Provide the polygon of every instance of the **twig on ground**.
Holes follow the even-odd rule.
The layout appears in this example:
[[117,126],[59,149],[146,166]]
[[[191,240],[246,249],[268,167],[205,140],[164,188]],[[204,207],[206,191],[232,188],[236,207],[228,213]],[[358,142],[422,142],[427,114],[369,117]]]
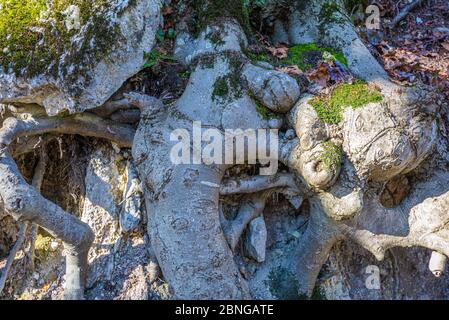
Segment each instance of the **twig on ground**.
[[396,16],[391,23],[390,26],[391,29],[397,26],[397,24],[405,18],[408,14],[411,11],[416,7],[425,1],[423,0],[416,0],[411,3],[405,6]]

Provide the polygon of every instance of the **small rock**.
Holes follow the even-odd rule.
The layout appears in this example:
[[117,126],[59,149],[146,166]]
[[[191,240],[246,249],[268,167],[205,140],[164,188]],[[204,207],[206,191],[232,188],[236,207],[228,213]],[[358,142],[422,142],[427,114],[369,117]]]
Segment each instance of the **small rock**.
[[286,195],[287,200],[288,200],[293,207],[297,210],[301,207],[302,204],[304,199],[300,196],[296,195]]
[[267,231],[265,221],[262,216],[255,219],[250,223],[245,243],[245,248],[247,256],[255,260],[260,263],[265,261],[266,246],[267,240]]
[[282,127],[283,123],[283,119],[279,118],[268,119],[268,124],[271,129],[280,129]]
[[240,272],[245,279],[249,279],[249,275],[250,276],[247,270],[244,266],[241,266],[240,268]]
[[147,265],[147,270],[150,284],[154,283],[159,277],[160,275],[160,270],[159,265],[154,262],[150,262],[148,266]]

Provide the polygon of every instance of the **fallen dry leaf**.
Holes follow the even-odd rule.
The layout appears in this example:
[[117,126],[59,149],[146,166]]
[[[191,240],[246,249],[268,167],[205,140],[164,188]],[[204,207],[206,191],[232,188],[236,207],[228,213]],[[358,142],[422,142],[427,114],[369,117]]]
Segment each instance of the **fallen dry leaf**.
[[309,80],[314,82],[323,88],[327,87],[330,80],[330,76],[328,70],[328,69],[325,63],[323,63],[316,69],[312,70],[307,73],[307,76]]
[[282,45],[280,45],[276,47],[268,47],[267,50],[275,57],[279,59],[283,59],[288,57],[288,52],[289,48],[286,46],[281,44]]
[[294,66],[289,66],[278,68],[276,70],[290,75],[295,76],[303,74],[303,71],[296,65],[292,65]]

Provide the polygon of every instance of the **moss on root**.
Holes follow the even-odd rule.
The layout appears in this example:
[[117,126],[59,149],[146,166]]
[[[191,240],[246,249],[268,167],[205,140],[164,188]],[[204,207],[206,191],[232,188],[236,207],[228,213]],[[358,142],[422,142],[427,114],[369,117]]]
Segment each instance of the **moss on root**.
[[242,97],[243,91],[242,80],[240,76],[241,70],[243,63],[242,58],[232,53],[229,52],[224,54],[224,58],[228,60],[227,61],[229,66],[229,72],[225,75],[218,77],[213,85],[212,100],[219,100],[222,102],[230,102],[237,99]]
[[324,3],[321,9],[320,14],[321,21],[324,23],[345,23],[344,14],[345,9],[340,6],[340,5],[333,1],[329,1],[329,2]]
[[219,19],[228,18],[235,19],[247,32],[250,29],[248,7],[245,0],[231,0],[227,1],[219,0],[192,0],[193,8],[195,10],[196,14],[195,32],[198,33],[210,24]]
[[342,121],[344,109],[348,107],[359,108],[371,103],[379,102],[383,100],[381,93],[375,89],[371,88],[365,83],[361,81],[358,81],[352,84],[345,84],[339,85],[333,89],[330,95],[315,97],[310,103],[317,113],[319,117],[323,122],[331,124],[337,124]]
[[[98,60],[112,50],[118,35],[118,26],[112,24],[105,14],[113,5],[110,1],[102,0],[0,0],[0,66],[6,71],[12,70],[15,74],[30,78],[39,74],[49,74],[55,77],[60,73],[64,75],[68,73],[67,67],[78,68],[82,65],[86,65],[89,61]],[[78,7],[81,27],[84,27],[88,36],[84,37],[84,41],[75,47],[72,42],[72,37],[80,31],[75,28],[68,30],[66,23],[67,16],[66,11],[72,5]],[[64,69],[61,65],[60,60],[64,54],[74,57],[74,61],[66,61]],[[116,14],[121,14],[118,8]]]
[[308,61],[308,57],[312,55],[319,55],[321,59],[326,56],[337,61],[346,66],[348,65],[348,61],[342,52],[331,48],[324,47],[320,47],[314,43],[309,43],[307,44],[301,44],[293,46],[289,48],[288,57],[281,61],[282,64],[291,65],[297,65],[300,69],[305,70],[311,69],[313,66],[311,61]]
[[256,110],[259,115],[265,120],[275,119],[279,119],[280,117],[280,115],[275,113],[261,103],[260,101],[253,97],[253,99],[255,102],[256,106]]
[[341,167],[343,159],[342,155],[342,151],[340,147],[336,145],[331,141],[327,141],[320,143],[323,148],[323,152],[321,155],[320,159],[324,166],[329,170],[335,170]]

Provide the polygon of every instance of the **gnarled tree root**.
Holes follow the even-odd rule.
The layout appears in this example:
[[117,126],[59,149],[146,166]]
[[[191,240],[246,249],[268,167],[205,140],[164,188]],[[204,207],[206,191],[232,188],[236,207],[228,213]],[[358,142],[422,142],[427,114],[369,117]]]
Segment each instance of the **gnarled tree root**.
[[[30,235],[31,249],[30,247],[31,257],[31,261],[32,265],[34,265],[33,261],[34,257],[34,245],[35,235],[37,231],[37,227],[34,223],[30,225],[28,221],[23,222],[19,229],[18,236],[17,240],[12,249],[10,253],[0,279],[0,295],[4,289],[8,276],[10,270],[13,264],[15,257],[17,253],[22,247],[28,233]],[[46,159],[45,155],[43,155],[36,166],[35,171],[33,178],[32,184],[36,189],[36,190],[40,191],[46,167]]]
[[[61,118],[34,118],[29,116],[24,120],[13,118],[6,119],[0,132],[0,196],[7,212],[11,214],[16,221],[34,223],[45,229],[53,236],[62,240],[67,251],[66,260],[66,284],[64,294],[64,299],[82,299],[83,295],[88,264],[87,255],[93,240],[93,234],[89,226],[50,201],[44,198],[35,187],[28,184],[22,176],[11,154],[10,146],[18,138],[49,133],[77,134],[108,139],[123,147],[130,147],[134,136],[134,130],[127,126],[115,124],[92,115],[82,114]],[[36,177],[37,184],[42,177]]]

